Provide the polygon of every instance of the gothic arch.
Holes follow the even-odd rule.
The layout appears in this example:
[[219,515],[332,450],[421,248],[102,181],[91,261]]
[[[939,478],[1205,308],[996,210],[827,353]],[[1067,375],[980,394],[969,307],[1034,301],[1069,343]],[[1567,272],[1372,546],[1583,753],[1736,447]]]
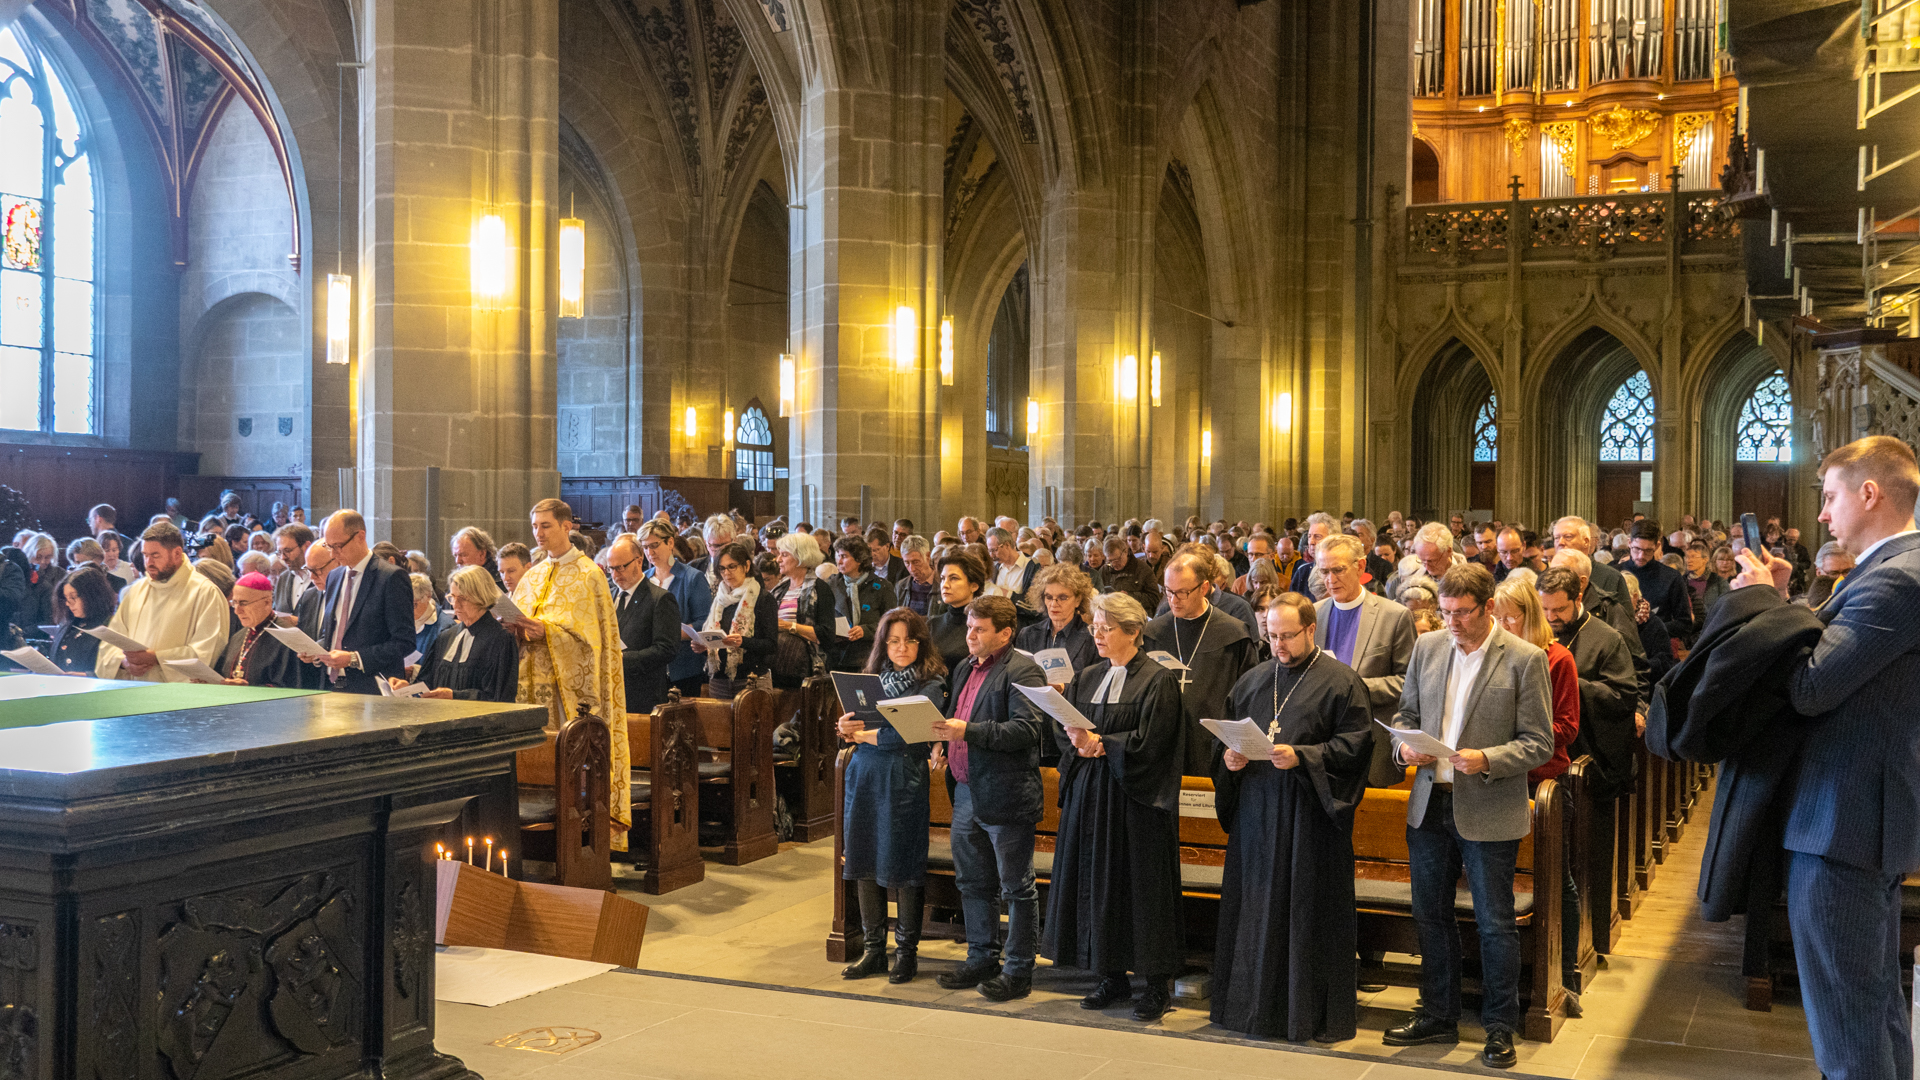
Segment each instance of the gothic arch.
[[[1646,363],[1632,345],[1597,320],[1562,343],[1556,352],[1535,354],[1545,358],[1527,385],[1522,411],[1528,435],[1525,443],[1534,450],[1523,467],[1532,466],[1531,484],[1543,522],[1545,513],[1575,513],[1593,520],[1600,506],[1599,428],[1606,405],[1618,388],[1636,371],[1646,371],[1652,383],[1656,410],[1666,407],[1658,366]],[[1655,447],[1656,463],[1668,468],[1677,467],[1675,446],[1668,442]]]
[[1735,462],[1738,436],[1736,430],[1740,411],[1758,384],[1777,370],[1784,370],[1794,405],[1793,429],[1795,458],[1785,469],[1789,503],[1796,488],[1804,488],[1811,482],[1817,463],[1810,462],[1805,420],[1808,404],[1816,399],[1817,389],[1796,378],[1792,365],[1785,365],[1743,329],[1727,338],[1703,367],[1690,421],[1696,434],[1694,460],[1697,464],[1698,507],[1688,507],[1729,522],[1735,515],[1755,507],[1736,505]]
[[987,350],[1000,302],[1014,276],[1024,264],[1032,275],[1031,244],[1020,222],[1013,185],[998,168],[987,176],[971,207],[944,248],[944,309],[954,321],[954,386],[942,388],[941,485],[944,517],[954,517],[972,507],[986,505],[986,434],[980,420],[986,409]]
[[1409,436],[1411,440],[1411,512],[1424,519],[1442,519],[1452,513],[1493,507],[1473,505],[1472,466],[1475,416],[1489,395],[1496,391],[1493,366],[1473,348],[1455,336],[1428,355],[1413,386]]
[[1660,349],[1598,294],[1596,280],[1589,283],[1588,291],[1574,306],[1570,313],[1534,347],[1528,350],[1520,389],[1529,402],[1537,398],[1556,376],[1557,369],[1567,351],[1577,340],[1597,329],[1612,337],[1631,353],[1635,362],[1649,373],[1657,390],[1664,387],[1659,361]]

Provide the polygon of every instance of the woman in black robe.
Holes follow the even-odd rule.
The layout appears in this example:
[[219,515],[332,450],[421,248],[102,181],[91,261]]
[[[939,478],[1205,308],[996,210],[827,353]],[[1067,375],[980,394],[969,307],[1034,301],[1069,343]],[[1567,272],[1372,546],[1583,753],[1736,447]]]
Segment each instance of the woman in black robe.
[[230,606],[241,626],[233,630],[221,655],[213,666],[228,684],[288,689],[320,689],[322,668],[301,662],[295,653],[265,630],[274,614],[271,607],[272,581],[263,574],[249,573],[236,581],[231,591]]
[[1315,612],[1311,599],[1287,592],[1267,607],[1268,637],[1276,657],[1248,671],[1233,688],[1230,716],[1262,723],[1276,745],[1269,760],[1251,760],[1215,742],[1214,774],[1218,820],[1228,836],[1214,961],[1211,1018],[1219,1026],[1261,1037],[1337,1042],[1356,1034],[1357,931],[1352,833],[1356,809],[1363,795],[1371,751],[1369,696],[1362,680],[1330,653],[1313,646]]
[[1171,983],[1181,961],[1178,807],[1183,757],[1183,726],[1178,678],[1140,650],[1147,614],[1131,596],[1117,592],[1093,597],[1092,635],[1104,660],[1076,673],[1065,695],[1096,727],[1092,733],[1053,724],[1060,749],[1060,817],[1041,952],[1056,965],[1099,972],[1101,983],[1080,1004],[1088,1010],[1104,1009],[1133,997],[1128,971],[1143,975],[1147,986],[1134,1002],[1133,1017],[1143,1021],[1157,1020],[1171,1005]]
[[117,607],[117,593],[122,583],[97,566],[83,566],[67,576],[61,583],[60,619],[54,633],[50,650],[50,660],[64,672],[92,678],[95,674],[95,661],[100,641],[82,629],[107,626]]
[[420,679],[430,688],[422,697],[506,703],[514,702],[518,690],[519,643],[490,612],[501,591],[485,567],[470,565],[457,568],[448,578],[449,598],[453,606],[456,625],[438,636],[432,654],[421,660]]
[[[922,932],[930,814],[928,758],[932,743],[906,743],[888,723],[870,729],[850,711],[838,719],[840,737],[855,745],[845,770],[843,814],[843,879],[856,881],[863,933],[863,956],[841,972],[845,979],[864,978],[887,970],[885,955],[886,889],[897,889],[896,954],[889,981],[896,984],[911,981],[917,973],[917,946]],[[925,619],[905,607],[890,610],[880,619],[865,673],[879,675],[887,698],[923,695],[945,714],[947,671],[933,644]]]

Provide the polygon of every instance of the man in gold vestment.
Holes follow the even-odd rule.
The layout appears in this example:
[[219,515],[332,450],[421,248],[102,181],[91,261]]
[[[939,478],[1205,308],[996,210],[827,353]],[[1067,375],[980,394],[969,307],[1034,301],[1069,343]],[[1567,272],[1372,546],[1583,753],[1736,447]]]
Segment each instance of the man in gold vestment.
[[548,706],[550,728],[557,729],[565,717],[576,715],[581,706],[608,723],[611,746],[611,848],[627,851],[627,832],[632,824],[630,773],[622,652],[612,595],[604,572],[569,542],[573,516],[570,506],[559,499],[544,499],[533,507],[530,516],[536,542],[547,555],[524,572],[512,594],[514,603],[530,621],[514,623],[513,631],[522,641],[517,701]]

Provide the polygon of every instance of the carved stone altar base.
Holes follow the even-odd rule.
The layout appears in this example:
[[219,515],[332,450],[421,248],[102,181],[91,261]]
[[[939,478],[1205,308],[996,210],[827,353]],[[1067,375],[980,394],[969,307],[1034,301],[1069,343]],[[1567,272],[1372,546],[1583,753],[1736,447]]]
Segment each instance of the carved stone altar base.
[[434,1051],[433,836],[475,794],[512,767],[516,749],[540,743],[545,710],[456,702],[403,701],[327,693],[313,697],[0,731],[0,1077],[17,1080],[216,1080],[245,1074],[443,1080],[471,1075],[460,1062]]

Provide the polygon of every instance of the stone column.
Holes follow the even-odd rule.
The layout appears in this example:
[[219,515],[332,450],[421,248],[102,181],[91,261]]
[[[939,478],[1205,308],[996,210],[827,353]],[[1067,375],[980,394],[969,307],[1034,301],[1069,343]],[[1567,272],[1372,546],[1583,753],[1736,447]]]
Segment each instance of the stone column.
[[[931,521],[940,508],[940,423],[934,411],[939,382],[937,342],[942,260],[946,4],[931,0],[875,5],[865,0],[835,0],[822,5],[828,24],[815,46],[835,52],[834,62],[816,65],[804,94],[795,190],[803,194],[792,237],[791,309],[797,357],[796,414],[789,426],[789,515],[819,523],[861,511],[862,486],[869,490],[868,518]],[[894,316],[900,307],[912,309],[916,328],[911,365],[896,358]]]
[[[343,500],[366,513],[372,537],[423,549],[442,562],[446,536],[461,525],[479,525],[501,542],[527,537],[527,509],[540,498],[559,495],[555,418],[557,95],[557,6],[553,0],[366,0],[362,22],[359,297],[361,341],[354,374],[355,490]],[[507,238],[506,288],[496,300],[473,295],[469,247],[475,223],[490,212],[504,218]]]

